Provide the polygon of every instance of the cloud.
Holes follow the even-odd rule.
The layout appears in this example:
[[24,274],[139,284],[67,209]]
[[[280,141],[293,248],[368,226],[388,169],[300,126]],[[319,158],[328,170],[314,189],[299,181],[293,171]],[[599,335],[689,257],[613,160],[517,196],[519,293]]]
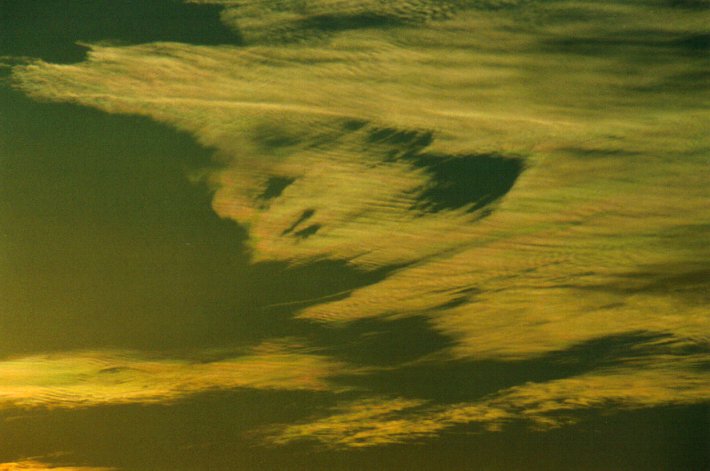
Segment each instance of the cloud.
[[576,412],[587,409],[602,409],[615,411],[672,405],[684,405],[706,402],[710,376],[706,370],[710,357],[705,355],[684,357],[656,357],[651,360],[548,382],[532,383],[505,389],[477,402],[437,405],[425,401],[402,398],[375,398],[360,400],[344,405],[332,415],[307,422],[269,430],[268,441],[274,444],[284,444],[300,440],[315,440],[328,447],[366,447],[414,441],[433,436],[446,429],[462,425],[478,424],[489,431],[498,431],[511,422],[526,422],[538,429],[548,429],[576,422]]
[[[709,214],[708,160],[706,58],[702,55],[708,13],[659,3],[652,6],[606,2],[527,2],[498,11],[475,3],[440,15],[426,13],[435,2],[319,2],[298,11],[295,2],[226,4],[222,20],[246,33],[247,47],[155,43],[135,46],[92,45],[85,63],[59,65],[38,61],[13,68],[13,85],[36,99],[76,103],[112,113],[140,114],[192,134],[203,145],[215,150],[216,166],[207,173],[216,213],[247,226],[254,261],[283,260],[294,264],[326,259],[342,260],[359,269],[398,268],[387,278],[334,301],[309,306],[297,314],[302,321],[341,324],[361,319],[426,316],[432,328],[456,341],[448,353],[459,359],[521,360],[533,358],[595,339],[637,332],[668,335],[674,343],[699,348],[708,341],[707,278],[710,249],[704,242]],[[328,419],[286,429],[280,441],[307,435],[351,446],[427,436],[454,425],[476,421],[494,427],[507,420],[557,421],[554,413],[609,403],[624,409],[708,400],[706,377],[684,364],[698,358],[679,354],[674,362],[659,361],[509,389],[485,401],[443,408],[407,399],[394,399],[377,409],[369,402],[354,404]],[[309,354],[266,362],[268,375],[255,358],[187,366],[179,361],[156,362],[160,391],[142,392],[143,373],[118,373],[130,378],[126,387],[94,373],[121,361],[91,354],[76,361],[23,359],[22,369],[53,361],[70,373],[88,371],[99,399],[45,386],[69,404],[127,397],[136,402],[183,396],[188,391],[228,387],[275,387],[325,389],[331,361]],[[495,188],[467,193],[454,177],[458,168],[473,169],[471,182],[501,180]],[[400,19],[396,24],[358,24],[366,15]],[[337,28],[326,29],[315,20],[341,11]],[[316,374],[294,375],[290,360]],[[135,360],[139,371],[152,371],[151,360]],[[29,391],[30,377],[16,391]],[[28,394],[14,402],[32,404]]]
[[[658,292],[647,288],[624,289],[624,284],[635,277],[633,273],[626,274],[621,270],[628,267],[616,265],[613,255],[605,265],[584,266],[584,256],[556,254],[558,261],[545,261],[543,253],[529,253],[528,259],[519,252],[520,260],[505,264],[506,244],[494,243],[489,247],[469,251],[447,260],[433,262],[398,273],[376,285],[357,290],[344,300],[321,304],[302,310],[300,317],[328,322],[344,322],[354,319],[384,315],[394,317],[428,313],[432,327],[456,340],[453,352],[455,356],[479,359],[490,358],[519,359],[565,349],[582,342],[611,335],[635,332],[654,332],[674,335],[678,341],[706,342],[710,324],[706,311],[706,301],[699,293],[707,292],[708,280],[698,279],[691,292],[687,281],[681,279]],[[602,279],[618,288],[614,291],[597,285]],[[536,243],[553,242],[552,238],[539,237],[530,242]],[[693,273],[696,267],[689,265],[681,273]],[[667,274],[673,267],[658,267]],[[412,287],[416,287],[417,295],[412,297]]]
[[[225,47],[193,46],[169,43],[122,47],[92,46],[87,63],[58,66],[41,62],[14,69],[15,85],[36,98],[75,102],[113,112],[143,114],[190,132],[203,144],[217,149],[225,169],[213,173],[210,180],[215,189],[214,209],[221,215],[249,225],[255,260],[284,259],[296,262],[335,257],[365,268],[407,263],[511,232],[531,232],[545,226],[565,227],[587,216],[623,206],[647,215],[676,183],[660,174],[642,184],[627,181],[622,175],[669,163],[663,160],[702,147],[701,111],[679,90],[661,95],[628,92],[647,79],[642,69],[656,77],[695,71],[697,63],[661,57],[656,65],[637,67],[614,58],[576,56],[561,68],[559,54],[538,49],[541,32],[505,34],[515,23],[515,17],[478,12],[419,28],[344,34],[328,45]],[[373,136],[382,128],[434,136],[422,151],[445,158],[474,158],[481,155],[526,156],[528,167],[504,202],[509,215],[502,233],[486,234],[472,226],[475,218],[459,210],[422,215],[412,210],[432,180],[432,175],[399,157],[410,149],[399,141],[373,142]],[[644,154],[635,161],[585,162],[558,150],[577,147]],[[262,197],[270,177],[294,180],[279,197],[265,202]],[[672,175],[694,170],[701,161],[672,162]],[[311,215],[296,231],[287,230],[306,213]],[[661,194],[639,203],[650,187]],[[688,107],[668,106],[671,101]]]
[[58,466],[34,460],[21,460],[23,461],[0,463],[0,471],[43,471],[47,470],[62,471],[110,471],[116,468],[84,466]]
[[497,2],[493,1],[438,1],[434,0],[414,1],[371,0],[359,1],[333,1],[329,0],[293,1],[280,2],[276,5],[257,1],[209,0],[188,0],[188,3],[211,4],[219,4],[227,7],[222,11],[221,19],[227,25],[238,31],[247,41],[272,43],[284,41],[288,42],[318,39],[329,34],[351,30],[387,28],[416,25],[422,24],[432,20],[448,18],[457,11],[465,8],[518,3],[514,0]]
[[115,404],[154,403],[169,403],[192,395],[210,391],[242,388],[329,391],[338,390],[326,380],[330,375],[343,372],[345,367],[342,363],[279,343],[265,343],[246,355],[210,361],[202,361],[162,358],[150,358],[134,352],[72,352],[14,358],[0,361],[0,408],[18,407],[23,408],[76,408]]
[[489,400],[488,405],[514,412],[517,417],[531,420],[542,426],[555,426],[575,421],[574,415],[563,415],[588,408],[636,409],[640,408],[701,403],[707,401],[707,392],[710,385],[710,375],[707,370],[710,358],[707,354],[681,356],[673,355],[658,356],[629,362],[622,366],[599,370],[583,375],[542,383],[529,383],[506,390]]
[[357,401],[346,406],[333,415],[310,423],[287,426],[270,438],[274,444],[283,444],[299,439],[308,438],[317,440],[327,444],[354,447],[358,447],[389,444],[425,435],[430,435],[441,428],[434,425],[392,418],[394,414],[421,406],[425,401],[398,398],[372,398],[372,399]]

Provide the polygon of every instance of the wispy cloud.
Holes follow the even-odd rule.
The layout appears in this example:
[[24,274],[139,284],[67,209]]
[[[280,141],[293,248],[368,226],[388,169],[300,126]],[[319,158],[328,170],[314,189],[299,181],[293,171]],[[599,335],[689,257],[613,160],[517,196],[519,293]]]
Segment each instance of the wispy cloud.
[[406,413],[423,405],[425,401],[400,398],[389,398],[377,397],[348,404],[341,408],[333,415],[307,423],[286,426],[268,438],[274,444],[282,444],[301,439],[313,439],[332,446],[362,447],[395,443],[431,435],[447,426],[431,420],[415,420],[399,417],[399,413]]
[[[218,149],[227,168],[211,175],[216,192],[214,206],[218,214],[249,224],[255,258],[301,261],[326,257],[344,259],[363,267],[405,263],[489,240],[527,235],[542,238],[573,226],[588,227],[587,250],[595,250],[614,233],[624,232],[625,245],[648,238],[645,228],[670,227],[701,211],[705,191],[682,178],[702,168],[702,159],[674,157],[701,152],[707,145],[701,124],[706,111],[682,86],[653,89],[657,82],[696,74],[703,66],[700,60],[682,60],[651,41],[645,50],[619,43],[627,57],[586,55],[574,48],[550,49],[547,42],[576,36],[581,24],[564,18],[564,8],[532,6],[525,11],[542,25],[521,20],[517,13],[465,12],[422,28],[343,32],[326,45],[306,43],[296,46],[258,45],[240,48],[158,44],[124,47],[91,46],[88,62],[70,65],[35,64],[14,69],[17,87],[38,98],[77,102],[111,112],[144,114],[193,133],[201,143]],[[466,212],[456,211],[423,214],[412,210],[431,181],[431,174],[399,156],[412,149],[398,137],[377,140],[372,134],[381,128],[432,133],[433,141],[424,151],[447,159],[491,153],[527,157],[528,169],[517,182],[494,223],[477,229]],[[639,7],[602,4],[594,11],[608,21],[593,21],[588,35],[611,39],[624,20],[624,30],[650,28],[658,14]],[[693,13],[671,10],[674,34],[695,34],[703,28]],[[294,180],[280,196],[265,202],[261,197],[271,176]],[[594,154],[623,152],[640,157],[619,159],[581,158]],[[347,7],[350,3],[313,2],[313,9]],[[264,22],[282,13],[264,9]],[[632,219],[643,226],[618,226]],[[288,231],[305,213],[310,216]],[[565,8],[588,8],[574,3]],[[372,2],[383,7],[389,2]]]
[[0,361],[0,408],[17,407],[76,408],[116,404],[147,403],[168,403],[202,392],[242,388],[327,391],[338,390],[328,382],[328,376],[344,372],[345,365],[325,357],[304,352],[277,343],[262,345],[248,355],[211,361],[200,361],[164,358],[148,358],[136,352],[73,352],[15,358]]
[[477,424],[489,431],[498,431],[511,422],[526,422],[535,427],[543,429],[556,427],[575,422],[577,411],[588,409],[603,408],[607,411],[700,403],[706,401],[710,383],[710,374],[704,369],[710,360],[706,355],[685,357],[658,357],[649,362],[642,362],[548,382],[529,383],[500,391],[480,401],[442,406],[419,400],[400,398],[376,398],[358,401],[344,405],[332,415],[304,423],[288,425],[269,431],[268,441],[275,444],[283,444],[298,440],[315,440],[329,447],[367,447],[418,440],[435,435],[445,429],[460,425]]
[[[595,2],[526,2],[506,10],[475,2],[440,14],[428,13],[437,2],[321,2],[267,5],[263,2],[225,3],[224,21],[246,33],[247,47],[213,47],[168,43],[122,46],[91,45],[87,61],[65,66],[37,61],[13,68],[14,85],[36,99],[72,102],[114,113],[141,114],[193,134],[200,143],[215,150],[220,167],[209,172],[215,212],[248,226],[254,261],[281,260],[297,263],[336,258],[363,269],[399,266],[389,278],[353,292],[346,298],[309,307],[297,314],[304,322],[345,323],[360,319],[427,315],[432,327],[456,340],[450,352],[457,358],[518,360],[566,349],[585,341],[632,332],[651,332],[670,336],[678,344],[701,346],[708,340],[707,292],[710,249],[704,242],[710,210],[707,177],[709,140],[706,130],[708,90],[701,79],[708,63],[701,53],[708,12],[659,4],[651,8],[637,3]],[[444,408],[399,398],[378,407],[360,402],[328,419],[286,429],[279,441],[309,435],[350,446],[425,436],[459,423],[480,422],[494,426],[507,419],[528,418],[543,424],[557,412],[609,403],[628,408],[709,400],[707,377],[685,364],[700,358],[680,355],[671,363],[660,357],[635,366],[513,388],[483,402]],[[7,360],[7,371],[43,369],[49,362],[80,378],[86,371],[96,399],[84,390],[33,383],[36,373],[5,394],[16,404],[32,405],[31,387],[66,402],[152,401],[212,388],[241,387],[324,389],[334,362],[311,354],[243,358],[199,365],[173,361],[129,360],[126,369],[102,376],[95,373],[124,361],[90,354],[74,358]],[[454,204],[446,200],[457,182],[447,164],[473,161],[480,181],[505,180],[502,169],[520,163],[520,171],[500,184],[503,190]],[[319,36],[316,19],[344,11],[339,27]],[[394,26],[356,23],[367,16],[401,19]]]
[[115,468],[98,467],[88,466],[67,466],[55,465],[33,460],[23,460],[21,461],[0,463],[0,471],[44,471],[48,470],[61,471],[108,471],[115,470]]

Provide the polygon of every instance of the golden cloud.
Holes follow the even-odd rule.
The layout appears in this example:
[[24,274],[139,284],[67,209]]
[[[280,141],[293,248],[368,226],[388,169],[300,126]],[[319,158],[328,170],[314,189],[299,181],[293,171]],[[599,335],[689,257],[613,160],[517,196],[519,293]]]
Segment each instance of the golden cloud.
[[48,470],[61,471],[110,471],[116,469],[114,468],[83,466],[57,466],[34,460],[21,460],[23,461],[0,463],[0,471],[44,471]]
[[169,403],[191,395],[209,391],[243,388],[323,391],[336,389],[327,382],[328,376],[344,370],[343,364],[322,356],[296,351],[279,344],[264,344],[248,355],[212,361],[195,361],[159,358],[151,359],[134,352],[74,352],[13,358],[0,361],[0,408],[17,407],[75,408],[116,404],[149,403]]
[[315,440],[329,447],[365,447],[412,441],[432,436],[445,429],[464,424],[478,424],[490,431],[498,431],[507,423],[515,421],[527,421],[537,428],[550,428],[576,422],[574,413],[580,410],[603,407],[614,411],[671,405],[682,405],[706,402],[710,383],[710,374],[698,367],[710,361],[710,355],[686,357],[659,357],[632,364],[568,378],[539,383],[529,383],[500,391],[477,402],[438,406],[425,401],[400,398],[376,398],[358,401],[345,405],[332,415],[309,422],[289,425],[271,431],[268,440],[277,445],[299,440]]
[[[248,46],[197,46],[169,43],[122,46],[92,45],[85,63],[58,65],[40,61],[12,68],[15,87],[38,99],[78,103],[111,113],[140,114],[191,133],[203,145],[214,149],[221,166],[209,174],[215,212],[248,226],[254,260],[284,260],[295,263],[334,258],[363,269],[399,266],[399,270],[381,282],[353,291],[348,298],[309,307],[297,314],[304,320],[336,323],[371,317],[390,318],[426,314],[434,328],[456,340],[451,353],[457,357],[507,359],[529,358],[607,336],[643,331],[669,335],[676,342],[702,346],[708,340],[707,279],[710,247],[703,243],[710,218],[708,167],[708,89],[698,82],[707,62],[694,51],[694,42],[706,29],[708,13],[659,5],[569,2],[522,4],[512,10],[462,10],[450,15],[418,15],[436,2],[332,2],[323,0],[298,11],[290,1],[280,10],[253,1],[232,9],[225,1],[224,21],[247,33]],[[705,376],[694,370],[649,362],[632,369],[598,371],[589,375],[508,390],[484,402],[422,412],[401,420],[400,411],[426,407],[399,399],[369,418],[370,404],[356,404],[323,423],[293,426],[281,438],[316,435],[350,446],[430,434],[457,423],[480,422],[493,426],[505,418],[529,416],[542,423],[555,411],[610,401],[621,407],[649,407],[670,402],[688,403],[710,398]],[[77,379],[87,370],[96,399],[72,382],[55,387],[31,383],[42,375],[26,377],[4,394],[17,404],[33,405],[28,391],[59,395],[59,403],[103,403],[123,396],[136,403],[221,387],[277,387],[325,389],[330,360],[308,355],[264,359],[233,360],[204,365],[130,360],[140,373],[96,374],[122,360],[90,354],[74,358],[9,360],[1,368],[45,371],[47,361]],[[525,159],[525,169],[507,194],[484,211],[471,211],[474,203],[433,211],[422,209],[426,192],[436,185],[436,170],[449,160],[480,160],[490,157]],[[314,16],[371,11],[387,15],[391,8],[405,16],[397,28],[343,28],[327,37],[290,37],[291,26]],[[290,183],[278,194],[265,196],[274,178]],[[140,389],[154,369],[159,380],[153,393]],[[412,155],[431,159],[429,167],[414,164]],[[303,363],[311,373],[294,374]]]

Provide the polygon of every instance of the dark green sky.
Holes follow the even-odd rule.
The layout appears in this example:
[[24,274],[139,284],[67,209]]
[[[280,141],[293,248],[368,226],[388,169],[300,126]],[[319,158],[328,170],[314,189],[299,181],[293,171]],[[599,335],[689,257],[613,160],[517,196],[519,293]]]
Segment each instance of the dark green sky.
[[706,242],[710,214],[708,116],[708,5],[703,2],[528,2],[520,3],[404,1],[249,3],[237,8],[226,1],[0,0],[0,469],[77,470],[387,470],[699,470],[710,466],[710,355],[707,348],[710,254]]

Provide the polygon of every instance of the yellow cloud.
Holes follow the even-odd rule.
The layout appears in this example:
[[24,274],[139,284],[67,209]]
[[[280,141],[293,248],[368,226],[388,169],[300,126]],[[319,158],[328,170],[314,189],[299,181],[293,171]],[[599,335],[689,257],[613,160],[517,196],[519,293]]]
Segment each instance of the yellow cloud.
[[83,466],[57,466],[34,460],[21,460],[23,461],[0,463],[0,471],[44,471],[48,470],[61,471],[110,471],[116,469],[114,468]]
[[705,402],[710,388],[710,374],[699,368],[710,360],[706,354],[688,357],[657,357],[637,363],[558,380],[540,383],[529,383],[500,391],[480,401],[439,406],[424,401],[400,398],[376,398],[358,401],[346,405],[332,415],[305,423],[289,425],[271,431],[268,439],[271,443],[283,444],[298,440],[316,440],[329,447],[369,447],[422,439],[457,425],[477,423],[489,431],[497,431],[512,421],[526,421],[539,428],[556,427],[576,421],[575,412],[591,408],[602,408],[614,410],[633,409],[671,405],[684,405]]
[[15,407],[77,408],[113,404],[146,403],[168,403],[192,395],[208,391],[242,388],[300,390],[335,390],[327,381],[328,376],[343,371],[345,365],[325,357],[297,351],[278,344],[264,344],[249,355],[205,362],[159,358],[151,359],[134,352],[73,352],[15,358],[0,361],[0,408]]
[[396,414],[423,405],[426,401],[398,398],[374,398],[366,400],[358,401],[347,405],[333,415],[309,423],[286,426],[270,437],[270,441],[276,444],[284,444],[292,441],[306,438],[320,441],[325,444],[335,446],[362,447],[395,443],[433,434],[445,427],[433,421],[414,421],[395,417]]
[[514,411],[520,417],[535,421],[543,425],[555,425],[574,418],[569,416],[562,419],[551,415],[588,408],[605,407],[634,409],[638,408],[699,403],[707,401],[710,388],[710,374],[706,369],[710,355],[700,354],[684,356],[655,356],[648,359],[634,361],[626,365],[593,372],[578,376],[542,383],[529,383],[508,389],[488,401],[488,405]]
[[[361,269],[402,266],[384,281],[353,291],[347,298],[302,309],[303,321],[346,322],[364,318],[428,315],[432,327],[456,340],[450,353],[459,358],[517,359],[533,357],[603,337],[641,331],[671,335],[675,342],[698,345],[708,341],[707,278],[710,249],[704,242],[710,218],[708,167],[708,90],[699,82],[707,63],[692,47],[706,30],[708,12],[634,3],[527,2],[513,9],[464,11],[417,21],[416,5],[425,9],[436,2],[309,2],[304,13],[288,2],[278,11],[256,1],[225,9],[223,21],[244,31],[250,41],[246,47],[198,46],[169,43],[121,46],[92,45],[85,63],[58,65],[39,61],[12,69],[14,85],[36,99],[72,102],[114,113],[140,114],[193,134],[200,143],[215,150],[220,167],[209,174],[215,212],[248,226],[254,260],[284,260],[295,263],[337,258]],[[400,398],[379,408],[360,402],[328,419],[289,427],[278,441],[311,435],[350,447],[430,435],[458,423],[479,422],[494,427],[504,420],[528,417],[541,424],[557,412],[609,402],[626,408],[697,402],[710,398],[707,377],[685,364],[681,365],[660,361],[511,389],[480,402],[442,409]],[[171,361],[130,360],[140,373],[96,374],[121,360],[88,354],[75,360],[19,359],[3,363],[8,370],[45,368],[47,362],[79,380],[66,384],[52,375],[43,376],[63,386],[53,389],[25,378],[4,394],[13,404],[32,405],[31,390],[59,395],[59,403],[146,402],[216,387],[276,387],[324,389],[333,362],[310,354],[266,359],[232,360],[203,365]],[[432,173],[402,156],[423,151],[433,159],[479,159],[488,154],[525,159],[526,169],[486,219],[461,207],[429,213],[417,209],[423,194],[437,182]],[[292,26],[315,14],[389,12],[392,7],[406,19],[398,28],[345,28],[327,38],[289,36]],[[278,196],[263,197],[273,177],[291,182]],[[156,373],[156,389],[142,390],[148,371]],[[375,138],[382,129],[394,133],[390,140]],[[86,394],[82,380],[99,395]],[[294,374],[303,364],[310,373]]]
[[[559,20],[566,8],[587,10],[588,5],[527,6],[521,11],[463,11],[443,21],[392,29],[343,32],[324,44],[300,43],[288,46],[256,44],[248,47],[201,46],[167,43],[122,47],[92,46],[86,63],[59,66],[42,62],[14,68],[15,85],[36,98],[75,102],[110,112],[143,114],[192,133],[204,145],[215,148],[226,168],[211,175],[215,191],[214,208],[220,215],[249,225],[255,260],[282,259],[299,262],[323,258],[343,259],[364,268],[407,263],[490,240],[534,234],[546,238],[553,231],[589,229],[585,250],[603,250],[615,234],[639,246],[660,223],[664,228],[707,215],[702,203],[708,196],[699,176],[704,160],[680,156],[698,155],[709,145],[703,124],[708,115],[701,96],[664,84],[697,74],[702,63],[655,53],[653,63],[640,63],[617,56],[565,53],[565,41],[582,31],[592,39],[614,41],[619,28],[679,35],[699,34],[704,27],[696,12],[650,10],[637,5],[600,4],[595,11],[603,19],[585,24]],[[427,152],[455,156],[492,152],[527,157],[528,169],[505,200],[495,223],[478,229],[471,216],[458,210],[422,215],[410,210],[422,188],[430,184],[430,175],[402,160],[387,159],[392,147],[368,141],[369,132],[382,128],[434,133],[434,140]],[[438,2],[324,2],[308,2],[312,13],[393,10],[403,14]],[[260,198],[270,176],[294,179],[281,196],[267,203]],[[279,23],[282,13],[259,2],[247,2],[259,11],[260,21]],[[313,215],[295,230],[287,231],[307,210]],[[628,56],[641,60],[652,52],[627,49]],[[618,159],[582,158],[578,155],[622,155]],[[347,126],[354,122],[368,124],[356,132]],[[297,10],[297,3],[285,3],[285,11]],[[241,1],[234,14],[247,11]]]

